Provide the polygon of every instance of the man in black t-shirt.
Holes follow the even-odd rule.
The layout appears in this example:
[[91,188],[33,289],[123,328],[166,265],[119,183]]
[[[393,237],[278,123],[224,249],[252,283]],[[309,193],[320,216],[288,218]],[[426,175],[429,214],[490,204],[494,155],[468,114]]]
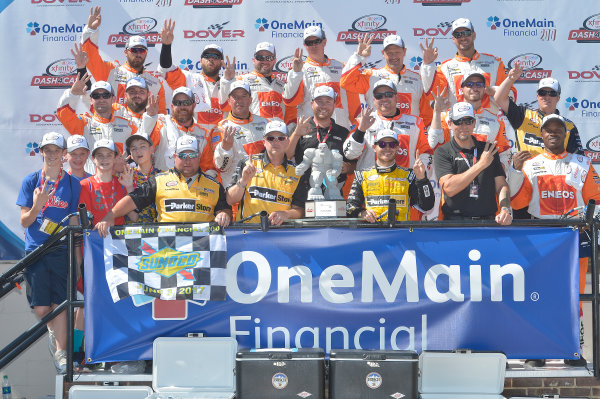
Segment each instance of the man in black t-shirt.
[[[510,195],[504,172],[497,153],[496,143],[488,143],[477,141],[472,135],[475,125],[475,117],[471,103],[459,102],[452,107],[450,117],[449,126],[454,132],[453,138],[435,151],[434,158],[435,169],[443,195],[442,211],[445,220],[493,220],[502,225],[509,225],[512,221],[512,210],[510,206]],[[497,214],[496,195],[502,211]]]

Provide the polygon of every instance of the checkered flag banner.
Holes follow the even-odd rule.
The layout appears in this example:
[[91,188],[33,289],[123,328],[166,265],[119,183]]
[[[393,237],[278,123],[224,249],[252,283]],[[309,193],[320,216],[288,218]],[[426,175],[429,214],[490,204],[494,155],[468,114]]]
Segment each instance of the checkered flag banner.
[[119,226],[111,228],[110,233],[104,240],[104,260],[107,281],[114,303],[131,295],[145,295],[167,300],[226,300],[226,265],[227,261],[226,238],[221,227],[212,223],[203,223],[190,225],[165,225]]

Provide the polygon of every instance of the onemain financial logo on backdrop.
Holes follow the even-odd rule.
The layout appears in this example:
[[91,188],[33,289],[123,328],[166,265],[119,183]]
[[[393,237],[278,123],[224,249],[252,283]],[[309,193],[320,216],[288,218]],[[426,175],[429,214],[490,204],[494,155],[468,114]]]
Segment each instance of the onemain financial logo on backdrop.
[[452,21],[443,21],[435,26],[427,26],[413,27],[413,36],[419,38],[424,38],[447,39],[451,39],[451,31]]
[[569,80],[573,80],[577,82],[582,82],[586,83],[593,82],[600,82],[600,65],[596,65],[588,70],[568,70],[568,76]]
[[556,41],[556,25],[555,21],[544,18],[531,18],[517,19],[504,18],[502,19],[497,16],[491,16],[487,18],[486,25],[490,30],[502,32],[503,36],[508,37],[522,37],[537,38],[543,41]]
[[61,89],[70,88],[76,80],[77,69],[75,61],[72,59],[60,59],[50,63],[43,74],[39,75],[33,76],[30,85],[42,89]]
[[42,23],[35,21],[31,21],[26,24],[25,31],[28,36],[40,37],[45,42],[73,42],[81,40],[81,34],[85,25],[71,24],[67,23],[59,25],[54,25]]
[[294,20],[282,19],[268,19],[264,17],[257,17],[254,22],[254,27],[260,32],[270,33],[271,38],[303,38],[303,30],[310,26],[317,26],[321,27],[323,26],[322,22],[314,20],[292,19]]
[[[202,70],[201,60],[193,60],[188,58],[184,58],[179,61],[179,68],[186,71],[193,71],[198,72]],[[236,74],[248,73],[248,64],[240,61],[236,59],[235,68]]]
[[136,18],[125,23],[122,28],[121,32],[109,35],[107,43],[109,45],[113,45],[117,47],[125,47],[127,41],[130,36],[137,35],[143,36],[146,40],[149,47],[153,47],[157,44],[161,43],[160,33],[156,30],[157,26],[157,20],[151,17],[139,17],[141,18]]
[[184,5],[187,6],[191,6],[194,8],[231,8],[234,6],[242,4],[243,0],[185,0]]
[[396,31],[391,31],[383,27],[387,23],[387,19],[384,15],[376,14],[370,14],[368,15],[364,15],[357,18],[353,21],[349,30],[339,32],[337,36],[337,41],[350,45],[359,43],[357,38],[366,36],[373,37],[372,44],[382,44],[384,39],[389,35],[396,34]]
[[[573,116],[584,118],[600,118],[600,101],[595,101],[587,98],[575,97],[566,97],[564,101],[564,106],[571,114]],[[569,113],[565,116],[569,117]]]
[[237,29],[229,25],[230,21],[224,21],[224,22],[212,24],[203,29],[183,29],[184,38],[191,41],[208,41],[212,42],[235,41],[245,37],[245,31],[241,29]]
[[534,53],[524,53],[516,56],[509,60],[507,64],[507,68],[506,72],[513,68],[516,64],[520,64],[525,69],[517,81],[517,83],[537,83],[540,79],[551,77],[553,71],[545,69],[540,66],[542,59],[541,55]]
[[595,14],[588,17],[584,20],[582,24],[584,26],[574,29],[570,30],[568,40],[574,40],[578,43],[600,43],[600,14]]

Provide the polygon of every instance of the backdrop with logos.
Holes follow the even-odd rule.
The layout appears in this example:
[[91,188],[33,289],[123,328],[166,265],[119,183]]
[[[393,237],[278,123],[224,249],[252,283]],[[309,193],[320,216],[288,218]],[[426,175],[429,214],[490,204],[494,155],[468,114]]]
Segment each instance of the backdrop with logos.
[[587,154],[600,164],[600,93],[600,62],[589,56],[600,48],[600,8],[595,0],[581,0],[576,3],[547,0],[377,0],[366,2],[355,0],[154,0],[5,0],[0,3],[0,45],[5,55],[1,70],[2,112],[0,116],[0,135],[4,137],[0,161],[2,168],[0,207],[6,210],[0,217],[0,259],[15,259],[22,256],[24,235],[19,223],[19,211],[15,203],[20,184],[25,175],[41,167],[38,143],[45,131],[57,131],[68,135],[56,117],[56,105],[62,92],[73,84],[75,67],[70,50],[80,37],[91,7],[102,6],[102,24],[100,28],[100,51],[105,60],[124,62],[124,44],[129,34],[144,34],[150,42],[146,68],[156,70],[160,51],[160,31],[166,17],[176,20],[173,62],[190,71],[199,71],[201,50],[208,43],[218,43],[230,57],[236,56],[236,71],[242,73],[252,70],[252,54],[255,44],[261,41],[271,41],[277,48],[277,70],[283,77],[291,65],[291,57],[295,49],[302,44],[302,30],[309,25],[322,25],[328,39],[325,52],[331,57],[345,62],[356,48],[356,37],[363,32],[375,33],[376,38],[369,66],[384,66],[380,45],[386,35],[395,33],[403,37],[407,45],[406,66],[418,71],[421,61],[420,43],[426,38],[434,39],[439,51],[438,62],[452,57],[455,52],[450,26],[455,17],[469,17],[475,26],[477,51],[501,57],[508,68],[517,60],[525,64],[526,70],[517,85],[519,103],[535,103],[536,82],[550,75],[561,82],[562,92],[558,107],[561,113],[576,123]]

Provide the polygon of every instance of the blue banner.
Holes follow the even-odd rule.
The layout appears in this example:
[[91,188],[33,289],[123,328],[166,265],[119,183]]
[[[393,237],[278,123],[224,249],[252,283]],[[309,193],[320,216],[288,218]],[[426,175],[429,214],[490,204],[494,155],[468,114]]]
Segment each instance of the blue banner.
[[354,229],[337,228],[258,231],[226,230],[228,258],[226,274],[227,299],[223,302],[163,301],[139,295],[113,303],[104,272],[103,240],[94,232],[85,236],[85,254],[86,352],[91,362],[151,359],[153,339],[160,336],[183,336],[189,332],[204,332],[209,336],[234,336],[242,348],[301,347],[382,349],[447,350],[461,348],[502,351],[510,358],[573,358],[579,351],[578,234],[570,228],[510,228]]

